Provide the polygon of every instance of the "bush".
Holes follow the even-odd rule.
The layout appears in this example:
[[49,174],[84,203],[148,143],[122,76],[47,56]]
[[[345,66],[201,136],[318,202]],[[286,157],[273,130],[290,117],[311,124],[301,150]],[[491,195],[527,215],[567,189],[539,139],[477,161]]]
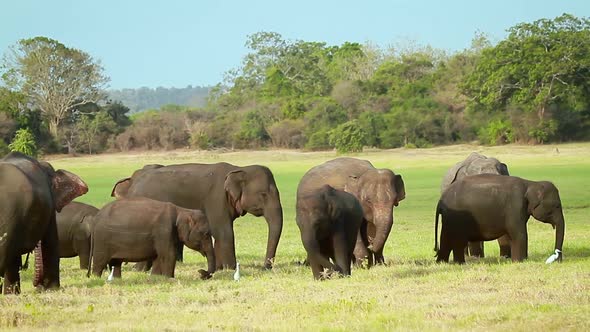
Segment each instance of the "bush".
[[327,130],[321,130],[312,134],[306,144],[304,148],[315,151],[318,150],[324,150],[332,148],[334,146],[331,146],[329,139],[329,134]]
[[286,119],[281,121],[274,123],[269,127],[269,133],[272,142],[275,147],[288,148],[301,148],[303,145],[303,131],[306,124],[301,120],[294,120]]
[[17,130],[15,137],[12,141],[8,146],[11,151],[17,151],[30,156],[36,157],[38,152],[35,140],[35,138],[31,132],[28,128],[24,128]]
[[364,143],[364,134],[357,120],[353,120],[342,124],[330,132],[329,137],[329,143],[335,147],[338,153],[362,152],[362,150]]
[[500,120],[494,120],[485,127],[481,128],[478,133],[478,137],[483,144],[496,145],[505,144],[514,142],[514,136],[513,132],[512,123],[508,121]]

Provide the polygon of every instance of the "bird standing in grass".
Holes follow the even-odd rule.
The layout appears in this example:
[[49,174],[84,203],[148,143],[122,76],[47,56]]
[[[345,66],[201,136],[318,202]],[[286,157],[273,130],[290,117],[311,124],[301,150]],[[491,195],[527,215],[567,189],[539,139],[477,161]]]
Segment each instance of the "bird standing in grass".
[[236,267],[233,277],[235,281],[239,281],[240,277],[240,264],[238,261],[236,264]]

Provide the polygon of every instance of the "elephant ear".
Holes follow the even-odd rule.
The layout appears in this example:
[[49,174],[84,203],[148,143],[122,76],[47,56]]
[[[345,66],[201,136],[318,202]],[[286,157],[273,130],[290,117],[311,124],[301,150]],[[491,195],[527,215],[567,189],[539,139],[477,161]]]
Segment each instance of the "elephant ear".
[[71,202],[75,198],[87,193],[88,189],[86,183],[76,175],[70,172],[63,170],[57,170],[52,177],[52,193],[55,203],[55,208],[57,212],[61,212],[62,208]]
[[525,198],[528,204],[527,207],[528,214],[532,214],[535,209],[540,205],[544,197],[545,189],[542,183],[534,183],[529,186],[525,194]]
[[131,184],[131,177],[128,177],[117,181],[113,188],[111,193],[111,197],[122,198],[120,197],[125,197]]
[[352,194],[360,198],[359,187],[359,177],[355,175],[349,175],[346,184],[345,184],[343,189],[344,191]]
[[504,175],[510,176],[508,169],[507,165],[504,163],[498,163],[496,167],[499,173],[499,174]]
[[230,203],[234,208],[238,214],[238,215],[243,216],[246,212],[241,205],[242,194],[246,179],[246,173],[241,170],[237,170],[227,173],[224,184],[224,188],[229,197]]
[[398,174],[394,176],[394,181],[393,179],[395,189],[397,194],[394,204],[396,206],[398,206],[400,201],[404,199],[405,199],[406,194],[405,189],[405,185],[403,181],[402,176]]

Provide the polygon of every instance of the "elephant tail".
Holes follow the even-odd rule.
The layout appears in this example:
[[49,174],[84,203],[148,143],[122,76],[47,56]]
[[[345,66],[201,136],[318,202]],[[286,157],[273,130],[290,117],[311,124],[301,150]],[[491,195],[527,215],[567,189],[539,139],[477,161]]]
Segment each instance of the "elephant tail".
[[438,230],[439,216],[441,213],[441,202],[439,199],[439,202],[437,204],[435,214],[435,242],[434,251],[438,254],[439,249],[438,240]]
[[92,263],[93,255],[94,243],[94,239],[93,232],[91,232],[90,235],[90,245],[89,258],[87,274],[87,278],[91,277],[90,276]]

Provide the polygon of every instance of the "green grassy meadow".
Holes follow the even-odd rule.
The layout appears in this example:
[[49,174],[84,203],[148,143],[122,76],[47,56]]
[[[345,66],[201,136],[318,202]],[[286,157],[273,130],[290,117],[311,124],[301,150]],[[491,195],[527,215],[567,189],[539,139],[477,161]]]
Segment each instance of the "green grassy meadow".
[[[182,151],[139,154],[121,154],[71,158],[51,157],[47,159],[56,167],[67,169],[79,175],[89,184],[90,192],[77,200],[100,207],[111,200],[110,193],[115,182],[148,163],[220,162],[225,161],[239,165],[264,164],[273,171],[280,191],[284,212],[284,228],[273,271],[265,271],[262,266],[266,243],[267,229],[264,219],[247,216],[235,220],[237,258],[243,268],[240,282],[232,280],[233,271],[218,271],[211,280],[203,281],[198,278],[198,268],[206,268],[206,259],[185,248],[185,262],[177,265],[175,280],[131,271],[131,265],[123,266],[123,279],[107,284],[105,272],[102,279],[85,277],[85,271],[78,270],[78,258],[61,260],[61,290],[37,292],[31,284],[32,268],[22,273],[22,294],[18,296],[0,296],[0,329],[99,330],[150,330],[177,329],[186,330],[461,330],[590,330],[590,158],[590,143],[544,146],[516,146],[486,147],[466,145],[425,149],[402,149],[363,152],[352,156],[370,160],[377,167],[387,167],[402,175],[405,182],[407,196],[395,210],[395,223],[385,249],[387,265],[368,269],[354,269],[351,277],[325,281],[314,281],[309,267],[299,265],[305,254],[294,219],[295,193],[299,179],[311,167],[336,157],[335,152],[307,153],[288,151],[266,151],[225,153]],[[533,180],[552,180],[560,190],[566,221],[563,263],[546,265],[545,260],[553,251],[554,231],[550,225],[529,219],[529,260],[523,263],[514,263],[498,257],[499,250],[496,241],[486,243],[486,259],[469,259],[465,265],[434,263],[434,209],[440,193],[440,182],[447,169],[467,156],[472,150],[497,158],[509,165],[510,174]]]

